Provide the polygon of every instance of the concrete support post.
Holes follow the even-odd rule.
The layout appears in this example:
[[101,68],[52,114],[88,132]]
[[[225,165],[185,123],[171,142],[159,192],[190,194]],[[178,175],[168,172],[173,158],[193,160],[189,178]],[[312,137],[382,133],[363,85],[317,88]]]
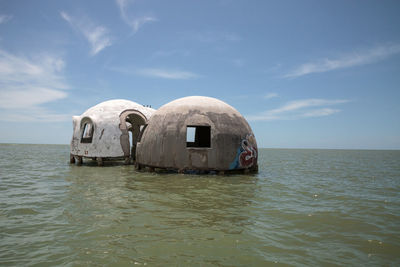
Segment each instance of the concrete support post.
[[98,166],[104,166],[103,158],[101,157],[97,157],[96,160],[97,158],[97,162]]
[[75,156],[72,154],[70,154],[70,164],[74,164],[75,162]]
[[135,163],[135,169],[137,170],[141,170],[141,165],[139,163]]
[[258,164],[256,164],[253,169],[255,172],[258,172]]
[[75,160],[78,166],[81,166],[82,164],[82,157],[80,156],[76,156]]

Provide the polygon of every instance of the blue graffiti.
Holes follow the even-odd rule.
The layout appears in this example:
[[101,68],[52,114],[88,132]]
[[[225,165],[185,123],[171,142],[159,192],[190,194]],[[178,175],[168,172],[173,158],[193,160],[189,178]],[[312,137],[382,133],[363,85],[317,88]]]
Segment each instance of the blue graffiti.
[[250,143],[251,138],[254,137],[252,134],[247,134],[246,137],[241,140],[240,145],[238,148],[235,158],[229,167],[229,170],[231,170],[243,167],[251,167],[257,160],[257,154],[258,156],[257,148]]
[[236,169],[240,167],[239,159],[240,155],[243,151],[242,145],[241,147],[240,145],[237,151],[237,153],[233,162],[230,164],[229,169],[230,170]]

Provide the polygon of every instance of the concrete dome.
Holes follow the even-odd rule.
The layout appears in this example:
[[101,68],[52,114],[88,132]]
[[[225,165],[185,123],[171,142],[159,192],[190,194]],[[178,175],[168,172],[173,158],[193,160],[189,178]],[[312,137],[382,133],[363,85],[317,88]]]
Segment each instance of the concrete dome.
[[117,99],[103,102],[92,107],[87,110],[80,116],[73,116],[73,136],[71,142],[71,156],[95,158],[112,158],[131,157],[131,151],[130,146],[135,145],[135,140],[129,140],[129,130],[137,135],[131,139],[135,139],[140,131],[140,125],[146,124],[151,115],[155,110],[144,106],[129,100]]
[[137,164],[150,167],[172,169],[183,171],[189,170],[222,171],[242,169],[257,169],[257,145],[252,131],[246,120],[236,109],[222,101],[211,97],[191,96],[175,100],[163,106],[153,114],[137,145]]
[[130,109],[135,109],[139,111],[145,115],[148,119],[155,110],[144,106],[135,102],[127,100],[121,99],[116,99],[114,100],[110,100],[102,102],[90,108],[83,113],[80,117],[90,117],[94,119],[102,118],[100,120],[104,123],[111,121],[119,120],[118,118],[122,111]]

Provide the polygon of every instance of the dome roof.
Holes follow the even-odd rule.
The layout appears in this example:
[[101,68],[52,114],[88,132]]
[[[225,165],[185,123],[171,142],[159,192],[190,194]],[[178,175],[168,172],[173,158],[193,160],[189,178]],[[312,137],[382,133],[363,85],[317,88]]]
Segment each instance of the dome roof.
[[121,99],[116,99],[114,100],[109,100],[98,104],[90,108],[83,113],[82,116],[83,117],[100,118],[104,120],[110,116],[114,117],[119,116],[122,111],[129,109],[135,109],[139,111],[145,115],[147,120],[155,110],[151,108],[145,107],[142,105],[132,101]]
[[184,112],[190,110],[207,110],[207,112],[221,113],[230,114],[235,114],[241,116],[239,112],[231,106],[224,102],[215,98],[202,96],[187,96],[189,97],[184,97],[170,102],[164,105],[157,110],[158,114],[167,113],[172,111],[177,112]]

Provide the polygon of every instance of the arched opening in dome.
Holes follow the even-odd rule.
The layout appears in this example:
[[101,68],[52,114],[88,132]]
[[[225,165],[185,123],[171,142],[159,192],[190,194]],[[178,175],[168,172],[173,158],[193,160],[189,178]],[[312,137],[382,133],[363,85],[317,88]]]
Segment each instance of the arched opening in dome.
[[134,161],[136,160],[136,146],[139,139],[140,134],[144,127],[147,121],[146,117],[140,112],[136,110],[126,110],[120,114],[120,119],[121,123],[120,128],[124,135],[126,136],[121,143],[123,150],[126,151],[130,158]]
[[94,126],[92,120],[89,118],[83,118],[81,122],[81,143],[91,143],[93,138],[94,128]]

